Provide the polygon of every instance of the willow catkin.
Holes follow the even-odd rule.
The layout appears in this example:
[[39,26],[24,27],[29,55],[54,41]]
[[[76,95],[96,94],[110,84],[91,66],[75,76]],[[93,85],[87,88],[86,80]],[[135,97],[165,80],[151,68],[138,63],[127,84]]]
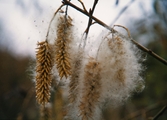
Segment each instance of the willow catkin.
[[50,94],[50,88],[52,79],[51,78],[51,70],[52,66],[51,59],[51,53],[50,55],[49,47],[47,41],[43,41],[45,42],[40,42],[36,45],[40,46],[36,49],[38,49],[36,55],[36,61],[37,65],[36,70],[36,99],[38,103],[44,105],[49,102]]
[[77,56],[76,56],[72,65],[72,73],[70,78],[69,89],[69,99],[71,103],[75,103],[76,100],[78,95],[78,90],[79,88],[78,89],[79,82],[79,78],[81,77],[79,77],[81,73],[82,62],[83,60],[82,61],[83,57],[83,53],[81,52],[79,52]]
[[111,104],[114,107],[121,105],[122,103],[130,97],[132,93],[136,91],[136,89],[139,84],[141,85],[143,80],[140,75],[142,68],[141,64],[139,61],[141,58],[142,60],[139,50],[134,46],[133,45],[129,39],[124,36],[122,36],[118,33],[115,33],[111,36],[107,36],[104,41],[100,50],[99,51],[98,60],[101,64],[103,70],[101,72],[101,76],[104,82],[102,82],[102,96],[100,100],[105,104],[103,105],[107,105]]
[[112,68],[116,70],[115,71],[113,79],[118,80],[118,82],[122,83],[123,85],[124,83],[126,78],[125,73],[126,75],[125,71],[126,73],[125,68],[125,64],[124,59],[127,59],[125,58],[127,53],[125,52],[127,52],[124,46],[125,42],[118,36],[114,36],[114,38],[113,39],[108,41],[108,45],[110,49],[113,53],[116,53],[112,56],[115,58],[115,62],[112,67],[114,67]]
[[83,120],[88,120],[94,118],[96,116],[95,113],[96,109],[98,105],[98,99],[100,98],[101,90],[101,77],[100,73],[101,71],[100,64],[96,61],[91,59],[85,67],[84,79],[83,84],[83,94],[81,98],[80,105],[79,104],[80,115],[82,119]]
[[71,32],[72,23],[72,19],[69,17],[63,16],[63,17],[61,16],[58,21],[57,32],[57,38],[55,44],[56,48],[55,52],[56,56],[56,63],[58,71],[60,78],[61,80],[64,75],[67,78],[70,74],[71,76],[71,64],[70,64],[69,45],[70,44],[72,35],[71,36],[72,30]]

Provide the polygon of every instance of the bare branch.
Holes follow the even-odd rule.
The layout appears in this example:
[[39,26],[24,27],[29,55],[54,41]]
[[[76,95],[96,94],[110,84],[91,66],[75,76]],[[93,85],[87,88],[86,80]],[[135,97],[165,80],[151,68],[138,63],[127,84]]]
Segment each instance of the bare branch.
[[88,13],[84,4],[81,0],[78,0],[81,4],[84,10],[84,11]]
[[131,35],[129,30],[127,30],[129,29],[121,25],[114,25],[113,29],[115,26],[124,28],[127,32],[129,37],[131,38]]
[[[167,61],[159,56],[155,53],[149,49],[148,49],[145,47],[141,45],[134,40],[132,38],[130,34],[130,31],[128,30],[129,29],[121,25],[114,25],[113,29],[115,26],[124,28],[127,32],[129,37],[133,43],[137,45],[137,47],[138,47],[142,50],[146,52],[157,59],[158,60],[165,64],[166,66],[167,64],[166,63]],[[165,61],[166,61],[166,62],[165,63]]]
[[[85,31],[86,35],[86,39],[87,38],[89,31],[90,27],[92,24],[92,19],[93,18],[89,17],[89,19],[87,27]],[[98,0],[94,0],[94,3],[92,9],[89,10],[89,16],[91,16],[92,16],[96,6],[98,2]]]
[[150,119],[152,120],[156,120],[166,111],[167,107],[167,105],[165,105],[153,118]]
[[143,46],[135,41],[136,40],[131,39],[132,42],[136,45],[137,45],[138,49],[139,48],[145,52],[146,52],[150,55],[155,58],[162,63],[166,65],[167,65],[167,61],[155,53],[151,50]]
[[[90,16],[89,13],[86,12],[80,8],[76,6],[70,2],[66,0],[64,0],[61,2],[65,5],[68,5],[72,7],[82,13],[89,17],[90,17],[94,20],[99,24],[107,29],[111,31],[111,33],[116,33],[117,31],[106,24],[97,18],[93,16]],[[150,55],[155,58],[159,61],[166,65],[167,65],[167,61],[152,51],[153,50],[148,49],[140,44],[136,42],[136,41],[131,38],[131,41],[139,48],[145,52],[146,52]]]
[[[86,36],[85,37],[87,38],[91,24],[92,24],[92,19],[93,18],[89,17],[89,19],[87,27],[84,33],[86,33]],[[91,15],[92,17],[93,12],[92,14],[91,8],[89,11],[90,17]]]
[[[147,113],[151,111],[151,110],[155,110],[156,109],[161,105],[162,105],[166,104],[166,100],[159,102],[145,108],[144,109],[145,113]],[[130,114],[126,116],[122,119],[120,120],[130,120],[135,118],[141,115],[143,110],[143,107],[142,109],[135,112],[131,113]]]
[[99,24],[104,27],[113,32],[117,32],[116,31],[107,25],[106,24],[95,17],[94,16],[90,16],[88,12],[86,12],[80,8],[70,2],[66,0],[64,0],[61,2],[65,5],[68,5],[72,7],[85,15],[92,18],[94,20]]

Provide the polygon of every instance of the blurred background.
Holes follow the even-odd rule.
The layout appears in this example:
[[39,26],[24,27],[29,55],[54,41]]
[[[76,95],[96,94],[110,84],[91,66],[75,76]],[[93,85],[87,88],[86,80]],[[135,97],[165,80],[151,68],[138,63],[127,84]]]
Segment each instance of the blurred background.
[[[35,49],[37,41],[44,40],[49,22],[55,11],[61,3],[61,0],[50,1],[42,0],[0,0],[0,119],[19,120],[35,120],[40,118],[40,111],[35,99],[35,88],[32,76],[33,72],[33,66],[35,59]],[[118,24],[125,26],[131,31],[131,36],[141,44],[152,50],[163,58],[167,60],[167,1],[165,0],[114,0],[99,0],[99,1],[94,14],[95,16],[109,25]],[[111,107],[103,111],[105,120],[148,120],[155,116],[167,103],[167,66],[157,60],[146,53],[142,55],[148,59],[143,63],[146,68],[145,72],[143,74],[145,81],[145,88],[141,93],[135,94],[125,103],[121,106],[114,109]],[[76,22],[79,26],[79,35],[81,35],[85,29],[87,24],[88,18],[71,8],[70,10],[72,18],[80,22]],[[95,25],[90,30],[90,36],[97,37],[105,29]],[[83,0],[83,1],[88,9],[92,6],[94,0]],[[158,120],[167,120],[167,109],[159,118]],[[81,16],[84,19],[74,18],[76,14]],[[81,7],[81,5],[75,0],[71,1]]]

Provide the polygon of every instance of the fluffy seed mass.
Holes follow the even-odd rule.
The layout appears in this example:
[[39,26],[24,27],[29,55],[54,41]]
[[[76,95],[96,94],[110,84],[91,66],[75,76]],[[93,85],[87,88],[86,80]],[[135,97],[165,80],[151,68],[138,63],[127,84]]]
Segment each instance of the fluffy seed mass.
[[[136,92],[139,85],[143,88],[143,80],[140,74],[143,70],[141,63],[140,64],[141,57],[140,50],[131,43],[130,39],[116,32],[112,34],[108,34],[104,37],[102,37],[102,43],[100,47],[95,43],[91,43],[91,41],[87,40],[89,42],[81,41],[77,39],[77,43],[84,42],[84,45],[80,47],[80,44],[76,44],[76,37],[74,40],[73,34],[72,23],[72,19],[67,15],[62,16],[60,15],[57,20],[56,29],[56,33],[53,46],[49,47],[48,41],[40,42],[36,45],[38,45],[36,56],[36,98],[38,103],[44,106],[49,102],[50,96],[50,92],[52,77],[55,77],[57,81],[61,81],[62,86],[58,86],[61,84],[56,84],[56,87],[66,87],[62,90],[61,97],[59,94],[59,99],[55,99],[58,101],[57,104],[53,104],[55,108],[58,107],[55,111],[57,110],[61,113],[59,118],[62,119],[63,115],[63,98],[64,96],[68,99],[64,102],[67,103],[65,114],[65,119],[80,120],[98,120],[102,119],[101,113],[102,109],[109,105],[116,107],[120,105],[125,101],[131,96],[133,92]],[[46,109],[44,109],[45,116],[48,117]],[[66,78],[67,82],[64,82],[64,78]],[[90,51],[93,51],[91,55],[90,56]],[[91,50],[89,48],[94,45]],[[99,47],[98,51],[96,49]]]
[[82,63],[82,57],[81,56],[83,55],[79,56],[81,55],[77,56],[77,57],[74,61],[72,68],[72,72],[69,85],[69,99],[71,103],[74,103],[76,101],[78,92],[79,77]]
[[79,107],[80,111],[80,114],[82,118],[82,120],[89,120],[91,118],[95,118],[93,117],[94,115],[95,110],[96,112],[96,108],[98,105],[98,100],[100,96],[101,88],[101,78],[100,74],[101,70],[100,66],[98,62],[94,60],[90,60],[86,66],[85,67],[84,79],[83,88],[83,93]]
[[139,50],[132,44],[130,40],[118,34],[114,34],[111,38],[111,36],[106,37],[106,38],[99,52],[98,60],[101,64],[103,68],[101,72],[103,81],[102,84],[103,93],[102,95],[103,100],[101,99],[105,104],[108,103],[114,105],[112,106],[117,106],[121,103],[129,98],[134,91],[136,91],[136,87],[140,84],[140,86],[143,82],[143,80],[140,75],[140,74],[142,70],[142,67],[139,61],[141,59]]

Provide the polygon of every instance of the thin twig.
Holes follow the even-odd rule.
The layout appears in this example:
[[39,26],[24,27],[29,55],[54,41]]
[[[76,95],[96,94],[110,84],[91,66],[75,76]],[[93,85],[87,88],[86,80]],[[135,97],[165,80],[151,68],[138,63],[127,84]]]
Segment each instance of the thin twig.
[[[85,37],[87,38],[91,24],[92,24],[92,19],[93,18],[89,17],[89,19],[87,27],[84,33],[87,35]],[[92,15],[93,13],[90,8],[89,12],[90,16],[93,16]]]
[[97,23],[95,20],[94,23],[93,21],[91,25],[93,25]]
[[136,46],[137,44],[137,47],[144,51],[145,52],[146,52],[150,55],[155,58],[162,63],[166,65],[167,65],[167,61],[155,53],[151,50],[145,47],[138,43],[134,40],[131,38],[131,40]]
[[94,0],[94,2],[91,12],[92,10],[92,16],[93,14],[93,13],[98,2],[98,0]]
[[156,120],[166,111],[167,107],[167,105],[165,105],[153,118],[150,120]]
[[107,38],[110,34],[109,32],[104,38],[104,40],[100,42],[100,44],[97,51],[96,60],[98,59],[99,52],[101,48],[102,44],[105,40],[106,38],[107,40]]
[[[93,16],[90,16],[89,13],[86,12],[80,8],[76,6],[70,2],[66,0],[64,0],[61,2],[65,5],[68,5],[72,7],[85,15],[92,18],[94,20],[99,24],[107,29],[111,31],[111,33],[116,33],[117,31],[112,28],[97,18]],[[136,45],[137,45],[137,47],[146,52],[150,55],[155,58],[159,61],[166,65],[167,65],[167,61],[155,53],[149,49],[148,49],[135,41],[136,40],[131,39],[132,42]]]
[[[87,38],[89,31],[90,27],[92,24],[92,19],[93,18],[89,17],[89,19],[87,27],[85,31],[86,35],[86,39]],[[91,16],[92,16],[96,6],[98,2],[98,0],[94,0],[94,3],[92,9],[89,10],[89,16]]]
[[[144,107],[145,113],[147,113],[158,108],[161,104],[162,105],[166,104],[166,100],[159,102],[145,108]],[[122,119],[120,120],[130,120],[135,118],[141,115],[143,110],[143,109],[136,111],[126,116]]]
[[120,25],[115,25],[114,24],[113,29],[115,26],[124,28],[127,32],[129,37],[131,38],[131,35],[129,30],[127,30],[129,29],[124,26]]
[[162,58],[155,53],[149,49],[148,49],[145,47],[141,45],[134,40],[132,38],[130,34],[130,31],[125,27],[121,25],[113,25],[115,26],[124,28],[128,33],[129,38],[131,38],[131,41],[136,44],[139,48],[148,53],[152,56],[154,57],[163,63],[166,64],[164,61],[166,61],[166,60]]
[[93,16],[89,16],[89,14],[90,13],[86,12],[80,8],[73,4],[67,0],[63,0],[62,2],[64,5],[68,5],[72,7],[85,15],[92,18],[94,20],[99,24],[104,27],[113,32],[117,32],[114,30],[106,24],[95,17]]
[[65,20],[68,14],[67,11],[68,13],[68,5],[66,6],[65,15]]
[[51,24],[59,10],[65,5],[63,3],[56,11],[53,16],[49,24],[46,37],[46,41],[48,41],[48,37],[50,30],[49,30],[51,26]]
[[88,13],[84,4],[81,0],[78,0],[81,4],[84,10],[84,11]]

